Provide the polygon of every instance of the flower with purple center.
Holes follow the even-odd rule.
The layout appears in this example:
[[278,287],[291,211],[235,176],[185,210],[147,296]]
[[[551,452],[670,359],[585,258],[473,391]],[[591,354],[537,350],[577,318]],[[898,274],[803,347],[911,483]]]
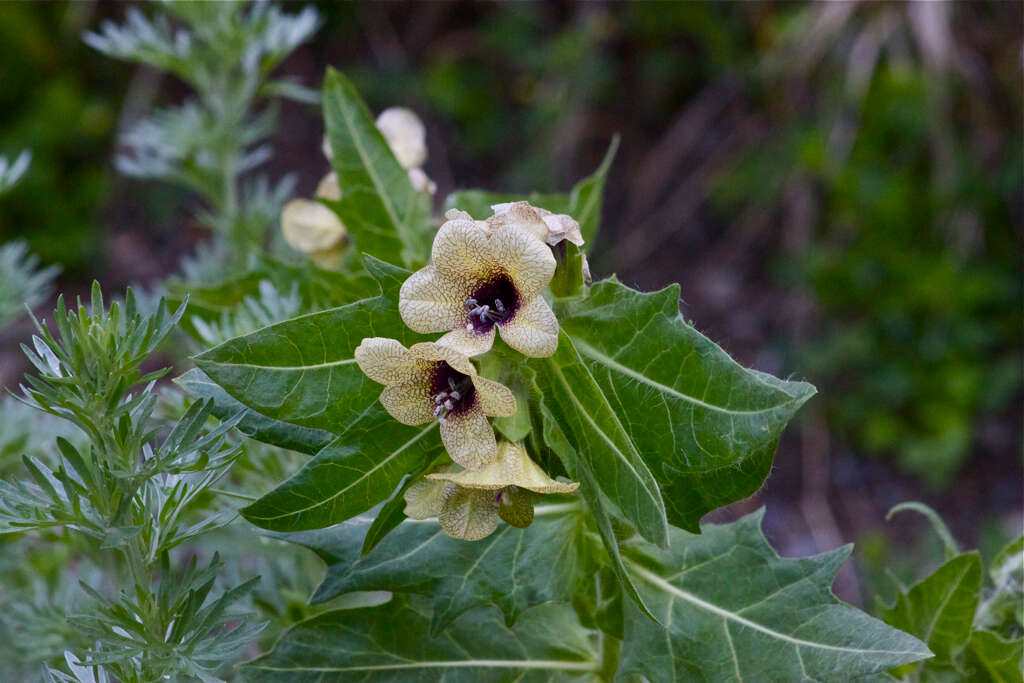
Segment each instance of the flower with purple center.
[[513,226],[491,233],[463,212],[449,212],[450,219],[441,226],[432,245],[431,263],[408,278],[399,292],[399,311],[406,324],[415,331],[422,333],[448,332],[438,343],[458,349],[470,357],[490,350],[497,330],[509,346],[532,358],[551,356],[557,348],[558,321],[541,292],[551,281],[556,264],[550,249],[533,235]]
[[474,469],[484,466],[496,458],[497,448],[494,433],[487,416],[510,416],[516,413],[515,395],[502,384],[479,376],[467,356],[453,348],[432,342],[417,343],[407,349],[398,340],[375,337],[364,339],[355,351],[355,360],[364,373],[373,380],[386,386],[379,398],[385,409],[400,422],[409,425],[419,425],[435,420],[439,421],[442,440],[451,458],[465,468]]

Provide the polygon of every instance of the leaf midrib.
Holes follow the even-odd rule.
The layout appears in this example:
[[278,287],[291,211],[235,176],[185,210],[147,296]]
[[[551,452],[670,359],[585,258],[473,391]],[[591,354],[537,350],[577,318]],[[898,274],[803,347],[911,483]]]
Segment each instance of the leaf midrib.
[[733,410],[712,404],[681,392],[672,387],[659,383],[642,373],[622,364],[598,350],[574,335],[573,340],[574,344],[580,352],[595,361],[611,368],[657,390],[674,396],[682,400],[712,411],[734,416],[749,415],[759,415],[779,410],[792,404],[801,402],[805,397],[791,397],[789,401],[784,401],[767,408],[752,410]]
[[919,656],[931,653],[915,650],[886,650],[853,648],[814,642],[805,640],[781,633],[763,625],[740,616],[675,586],[658,575],[633,561],[626,559],[631,571],[661,590],[714,614],[798,647],[804,646],[824,650],[862,654],[912,655]]
[[387,464],[439,425],[438,421],[432,421],[429,425],[382,460],[358,478],[331,496],[323,499],[299,510],[291,510],[279,515],[265,517],[247,514],[246,518],[251,520],[270,521],[300,515],[313,509],[329,504],[349,490],[360,483],[376,471]]

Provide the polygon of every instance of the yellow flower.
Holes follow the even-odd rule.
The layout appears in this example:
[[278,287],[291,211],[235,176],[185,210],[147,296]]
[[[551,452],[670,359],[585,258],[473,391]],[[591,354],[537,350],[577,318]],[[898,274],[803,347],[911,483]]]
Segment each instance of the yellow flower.
[[552,247],[565,239],[578,246],[582,246],[584,242],[578,222],[568,215],[562,214],[555,214],[543,208],[535,207],[524,201],[492,205],[491,208],[494,213],[486,222],[489,230],[493,231],[508,227],[515,227],[528,232]]
[[430,264],[415,273],[404,282],[399,295],[399,310],[404,321],[413,330],[424,334],[452,330],[439,340],[440,344],[451,346],[470,356],[486,352],[492,347],[496,327],[508,345],[527,356],[544,357],[552,355],[557,347],[558,322],[541,293],[550,282],[556,265],[552,251],[532,235],[514,226],[490,233],[478,222],[459,211],[439,228],[433,244]]
[[281,227],[286,242],[293,248],[307,255],[318,265],[324,268],[334,268],[340,264],[341,255],[345,248],[346,229],[335,213],[319,202],[305,199],[295,199],[288,202],[283,208],[281,216]]
[[432,342],[418,343],[407,349],[397,340],[376,337],[364,339],[355,351],[355,360],[364,373],[371,379],[386,386],[379,399],[387,411],[405,425],[420,425],[435,419],[439,420],[442,440],[452,460],[467,468],[479,468],[495,458],[497,451],[495,435],[486,416],[510,416],[516,413],[516,401],[513,393],[502,384],[479,376],[467,356],[455,349]]
[[452,466],[445,467],[410,487],[405,494],[406,505],[405,514],[415,520],[437,516],[443,530],[450,536],[467,540],[480,540],[495,530],[500,519],[520,528],[528,527],[533,521],[533,506],[538,494],[549,493],[572,493],[579,484],[558,482],[550,478],[529,457],[521,446],[508,442],[502,442],[498,447],[497,459],[480,469],[456,471]]

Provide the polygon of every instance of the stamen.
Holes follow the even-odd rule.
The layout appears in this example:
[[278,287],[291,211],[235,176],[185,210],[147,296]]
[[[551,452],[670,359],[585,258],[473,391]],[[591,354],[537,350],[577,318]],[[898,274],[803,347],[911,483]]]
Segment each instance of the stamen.
[[464,303],[464,310],[471,311],[477,308],[478,303],[475,298],[468,298]]
[[454,406],[453,402],[449,399],[444,401],[443,406],[449,411],[453,410]]
[[458,391],[453,389],[451,393],[450,392],[450,396],[453,400],[457,401],[461,399],[461,395]]
[[449,377],[448,380],[448,384],[452,392],[453,393],[454,393],[456,389],[456,385],[455,381],[453,377]]
[[496,310],[500,313],[505,313],[505,307],[503,303],[500,299],[495,299],[494,304]]

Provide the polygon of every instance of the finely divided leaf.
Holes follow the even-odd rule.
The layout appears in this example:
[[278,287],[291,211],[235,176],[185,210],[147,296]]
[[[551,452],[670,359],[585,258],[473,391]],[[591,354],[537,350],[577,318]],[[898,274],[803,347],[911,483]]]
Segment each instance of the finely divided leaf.
[[627,680],[629,674],[642,674],[654,683],[687,680],[732,681],[843,681],[883,672],[890,668],[927,657],[931,654],[922,642],[838,601],[830,590],[836,572],[849,553],[849,546],[808,558],[780,558],[765,540],[760,528],[762,510],[731,524],[704,526],[701,536],[674,529],[667,551],[639,541],[623,544],[627,565],[648,605],[652,606],[664,628],[639,613],[637,607],[628,603],[621,663],[616,680]]
[[373,519],[363,515],[331,529],[279,536],[284,540],[305,545],[317,552],[327,564],[327,573],[312,601],[321,603],[345,592],[371,590],[417,593],[432,596],[431,629],[434,634],[447,627],[460,614],[476,607],[498,604],[510,623],[524,610],[550,600],[569,602],[593,570],[594,544],[585,536],[583,512],[576,504],[553,504],[537,506],[533,525],[523,530],[503,523],[491,536],[473,543],[451,538],[443,533],[436,519],[403,521],[363,557],[359,552]]
[[409,180],[407,171],[397,161],[377,127],[371,114],[351,82],[340,72],[328,68],[323,91],[323,109],[327,133],[333,152],[333,165],[342,194],[341,200],[325,202],[337,212],[360,252],[391,262],[400,262],[410,267],[423,263],[428,256],[433,233],[429,207],[429,194],[415,192]]
[[[585,459],[588,467],[601,491],[627,518],[645,538],[660,545],[666,544],[668,532],[665,507],[657,482],[642,458],[640,450],[621,419],[624,415],[597,384],[574,347],[573,341],[561,332],[557,352],[551,358],[531,360],[538,387],[543,395],[543,407],[559,425],[580,459]],[[563,462],[571,476],[576,477],[572,459]]]
[[212,400],[214,404],[213,412],[215,416],[222,420],[228,419],[244,411],[244,416],[237,426],[242,433],[257,440],[284,448],[312,455],[319,451],[332,440],[333,435],[326,431],[299,426],[267,417],[248,408],[232,397],[221,387],[212,381],[199,368],[193,368],[175,379],[176,383],[195,398]]
[[397,422],[375,401],[327,446],[323,449],[296,474],[272,491],[241,511],[243,516],[252,523],[266,529],[288,532],[328,527],[362,513],[388,498],[405,475],[431,462],[443,449],[435,422],[417,426],[407,426]]
[[539,681],[593,681],[601,663],[586,632],[568,606],[549,604],[532,609],[512,628],[506,627],[496,609],[480,609],[466,614],[441,636],[430,636],[429,606],[421,599],[403,599],[397,596],[390,602],[379,607],[332,611],[295,625],[280,638],[272,653],[245,666],[247,681],[285,683],[301,681],[382,681],[524,683]]
[[670,523],[695,532],[701,518],[708,511],[743,498],[757,490],[769,472],[781,431],[800,407],[816,390],[804,382],[788,382],[739,366],[724,351],[685,322],[678,312],[678,285],[650,294],[630,289],[613,278],[597,283],[586,298],[559,307],[559,320],[631,440],[660,485]]

